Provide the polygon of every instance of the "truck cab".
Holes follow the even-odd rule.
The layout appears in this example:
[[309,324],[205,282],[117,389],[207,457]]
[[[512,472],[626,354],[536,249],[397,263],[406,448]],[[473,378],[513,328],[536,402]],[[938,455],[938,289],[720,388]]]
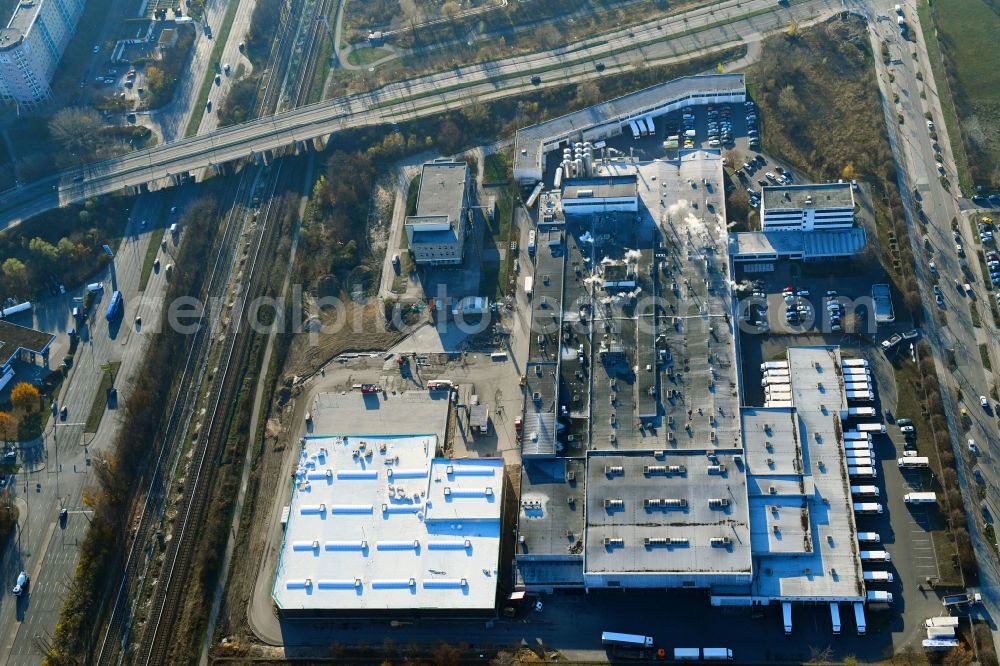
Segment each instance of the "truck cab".
[[29,583],[29,576],[23,569],[18,576],[12,591],[13,595],[20,597],[27,590]]

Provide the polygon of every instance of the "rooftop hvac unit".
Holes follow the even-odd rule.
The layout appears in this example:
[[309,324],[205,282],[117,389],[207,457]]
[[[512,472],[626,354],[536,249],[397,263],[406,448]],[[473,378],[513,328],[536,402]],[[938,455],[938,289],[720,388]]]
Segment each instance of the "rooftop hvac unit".
[[671,465],[666,467],[669,474],[682,474],[686,473],[686,466],[682,465]]
[[716,537],[711,539],[711,545],[715,547],[726,547],[731,544],[731,540],[727,537]]
[[713,442],[717,440],[717,435],[715,430],[713,429],[710,433],[710,438]]
[[779,513],[779,506],[777,505],[772,505],[771,504],[770,509],[772,513],[777,514]]
[[644,466],[644,474],[647,475],[663,474],[667,473],[667,466],[652,465],[654,466]]
[[445,487],[443,490],[444,497],[445,496],[449,496],[451,495],[451,491],[450,487]]
[[743,458],[741,454],[737,454],[733,456],[734,462],[738,464],[742,464],[743,460]]
[[646,546],[667,546],[671,544],[671,538],[667,537],[647,537],[643,539]]
[[729,502],[728,498],[710,498],[709,501],[709,506],[713,508],[723,508],[728,506]]
[[774,495],[778,494],[777,493],[777,489],[776,487],[772,485],[773,486],[769,486],[769,494]]
[[669,441],[673,441],[674,437],[673,433],[672,432],[668,432],[667,435],[667,440]]
[[491,487],[486,487],[484,491],[484,495],[488,497],[493,495],[493,491]]
[[612,432],[609,436],[609,441],[610,443],[614,443],[617,441],[616,434]]
[[573,470],[569,470],[571,471],[567,471],[566,476],[567,481],[574,481],[576,477],[575,471]]
[[766,460],[766,464],[770,467],[774,467],[774,462],[773,458],[767,458]]
[[572,505],[575,504],[575,497],[573,496],[569,496],[568,495],[567,500],[568,505]]
[[721,474],[725,473],[726,469],[725,464],[718,464],[716,465],[709,465],[707,468],[707,474]]
[[654,453],[654,457],[660,458],[665,457],[666,453],[664,450],[656,450],[652,453]]
[[624,508],[624,500],[620,499],[604,499],[604,505],[606,509],[619,509]]
[[623,466],[612,466],[608,465],[610,466],[605,466],[605,474],[610,476],[611,475],[624,475],[624,470]]
[[604,545],[608,547],[623,546],[625,541],[621,538],[617,538],[605,537],[604,540]]

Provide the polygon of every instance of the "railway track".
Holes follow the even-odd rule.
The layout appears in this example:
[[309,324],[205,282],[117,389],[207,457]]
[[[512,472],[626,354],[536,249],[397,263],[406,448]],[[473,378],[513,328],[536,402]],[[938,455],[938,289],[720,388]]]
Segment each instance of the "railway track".
[[[246,304],[261,287],[257,263],[263,249],[274,246],[275,210],[273,195],[282,175],[280,163],[268,178],[269,191],[253,255],[246,269],[246,287],[233,311],[229,332],[224,340],[218,372],[207,401],[207,422],[202,426],[203,444],[188,475],[188,489],[179,508],[179,519],[167,548],[145,631],[132,662],[144,664],[167,663],[172,642],[168,639],[184,602],[183,573],[192,562],[198,527],[203,524],[214,486],[215,461],[226,436],[229,411],[225,406],[234,404],[251,338],[243,325]],[[215,325],[199,327],[198,336],[189,351],[180,385],[172,407],[163,444],[154,466],[146,501],[141,513],[96,662],[100,664],[120,664],[127,651],[136,601],[146,579],[154,542],[166,504],[168,481],[173,476],[196,403],[189,397],[199,395],[209,356],[203,341],[214,339]],[[222,294],[228,283],[232,260],[246,213],[245,202],[252,198],[256,169],[244,169],[234,192],[221,247],[209,281],[209,295]],[[291,35],[293,22],[285,19],[272,48],[269,72],[258,85],[256,116],[273,113],[281,99],[283,77],[291,63],[291,48],[282,48]],[[292,106],[305,105],[322,53],[325,23],[314,19],[308,27],[303,75],[297,79]],[[333,0],[320,0],[317,16],[327,13]],[[167,460],[173,460],[170,473],[165,472]],[[283,19],[293,12],[294,0]]]
[[[144,580],[155,538],[166,505],[168,481],[177,462],[176,442],[179,434],[185,432],[193,411],[193,405],[188,403],[187,396],[199,392],[207,358],[203,353],[206,340],[211,340],[218,314],[206,311],[186,356],[176,395],[171,405],[163,438],[156,458],[149,472],[144,504],[135,528],[118,586],[113,591],[115,597],[106,629],[98,644],[95,662],[99,664],[114,664],[120,661],[122,646],[127,643],[135,601],[130,584],[135,579]],[[253,180],[251,170],[246,170],[241,176],[230,200],[230,211],[224,220],[224,228],[219,252],[212,267],[207,284],[208,304],[223,293],[229,278],[233,254],[240,231],[243,208],[240,202],[244,199]]]
[[170,639],[173,627],[179,618],[187,588],[186,575],[192,565],[199,528],[205,523],[213,492],[218,459],[227,437],[231,412],[242,382],[243,370],[253,338],[253,331],[244,322],[248,303],[263,290],[268,271],[257,269],[267,261],[276,238],[278,208],[273,195],[281,179],[282,164],[278,163],[268,184],[270,188],[265,209],[258,218],[260,226],[252,253],[247,262],[245,287],[232,310],[231,320],[223,342],[218,371],[206,402],[206,422],[203,427],[204,439],[194,457],[187,484],[189,489],[179,509],[178,520],[165,554],[159,585],[150,610],[150,622],[133,661],[138,664],[167,664],[174,643]]

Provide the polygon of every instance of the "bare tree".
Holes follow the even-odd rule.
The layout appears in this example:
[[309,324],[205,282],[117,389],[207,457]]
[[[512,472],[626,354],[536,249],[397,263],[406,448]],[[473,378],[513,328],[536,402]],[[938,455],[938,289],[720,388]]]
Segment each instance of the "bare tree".
[[68,107],[57,112],[51,119],[48,126],[52,137],[64,151],[60,157],[62,162],[68,164],[80,164],[93,160],[101,141],[100,137],[104,125],[98,113],[92,109],[76,107]]

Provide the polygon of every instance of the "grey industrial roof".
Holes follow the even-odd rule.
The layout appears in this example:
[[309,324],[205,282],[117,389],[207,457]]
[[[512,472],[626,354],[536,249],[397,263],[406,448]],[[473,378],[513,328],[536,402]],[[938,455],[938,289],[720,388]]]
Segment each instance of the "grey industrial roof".
[[665,315],[657,331],[657,343],[670,353],[660,377],[661,403],[670,449],[705,448],[715,432],[717,447],[740,446],[737,345],[732,319],[727,317],[732,311],[729,277],[728,233],[725,222],[722,158],[716,150],[683,151],[678,159],[652,162],[639,167],[638,191],[645,208],[655,217],[664,238],[658,251],[662,257],[658,273],[661,289],[658,301]]
[[[787,455],[798,446],[801,450],[802,496],[795,495],[794,474],[774,475],[750,473],[749,488],[769,488],[772,479],[783,482],[777,485],[774,494],[760,494],[751,499],[751,523],[755,569],[759,574],[755,579],[753,594],[773,599],[861,599],[864,593],[850,488],[842,439],[840,413],[848,407],[842,379],[839,348],[834,347],[794,347],[787,350],[794,411],[747,409],[748,458],[752,455],[748,447],[759,448],[763,442],[762,421],[771,418],[775,421],[769,441],[774,442],[776,456]],[[791,429],[786,422],[788,413],[793,415],[797,425]],[[789,440],[797,435],[798,445]]]
[[[407,217],[405,223],[414,228],[415,238],[418,233],[423,235],[422,242],[444,243],[456,240],[458,227],[462,222],[466,185],[468,177],[468,165],[464,162],[433,161],[425,163],[422,168],[421,177],[416,206],[416,215]],[[438,231],[424,232],[419,230],[419,225],[438,223],[447,222],[452,226],[451,231]]]
[[453,219],[460,217],[468,174],[468,165],[464,162],[428,162],[423,165],[417,203],[417,214],[421,216],[432,215],[446,215]]
[[544,145],[562,140],[597,125],[614,123],[652,112],[674,101],[701,93],[746,95],[743,74],[724,74],[684,77],[657,85],[541,123],[518,130],[515,140],[516,147],[514,170],[515,174],[526,169],[540,168],[543,153],[548,149]]
[[39,354],[44,353],[55,339],[53,335],[14,324],[0,319],[0,366],[6,366],[20,350],[27,351]]
[[[621,454],[590,453],[587,460],[587,525],[585,567],[586,573],[609,572],[682,572],[747,573],[751,570],[750,536],[745,469],[737,460],[735,451],[720,453],[713,460],[703,452],[684,451],[656,455],[650,452]],[[687,505],[679,508],[647,506],[644,500],[683,499]],[[646,545],[645,538],[687,539],[686,544]],[[667,466],[684,466],[685,471],[679,474],[663,473]],[[724,474],[708,473],[708,467],[715,464],[725,465]],[[711,539],[728,536],[729,542],[726,546],[713,545]],[[727,499],[727,506],[712,506],[709,500]],[[621,543],[605,543],[606,539],[622,539]]]
[[866,235],[864,229],[859,226],[848,229],[840,229],[805,231],[795,230],[745,232],[730,234],[730,252],[736,260],[751,260],[757,257],[773,255],[782,256],[800,256],[805,259],[824,257],[846,257],[859,253],[866,245]]
[[518,523],[519,543],[517,549],[517,560],[557,559],[571,557],[575,559],[582,575],[582,562],[585,489],[585,461],[581,458],[555,458],[546,460],[525,460],[522,467],[520,491],[521,501]]
[[775,186],[767,186],[762,188],[762,210],[774,209],[833,208],[853,208],[854,202],[852,189],[850,183],[824,183],[820,184],[810,184]]
[[[24,40],[24,34],[20,30],[13,28],[5,28],[0,31],[0,51],[14,48]],[[12,20],[17,18],[17,14],[16,12]]]
[[586,178],[575,178],[564,180],[562,188],[561,197],[564,201],[568,199],[578,199],[586,197],[595,198],[617,198],[634,197],[636,193],[636,179],[634,175],[625,175],[623,176],[602,176]]

